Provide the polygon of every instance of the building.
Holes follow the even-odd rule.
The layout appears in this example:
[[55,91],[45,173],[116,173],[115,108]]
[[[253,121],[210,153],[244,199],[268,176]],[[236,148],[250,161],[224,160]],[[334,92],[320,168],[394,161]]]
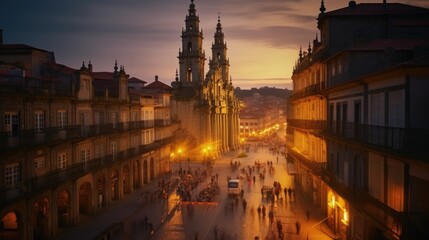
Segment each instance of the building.
[[[95,72],[90,62],[87,66],[84,62],[79,70],[56,63],[54,53],[22,44],[1,44],[0,49],[0,155],[2,160],[0,164],[0,217],[1,221],[0,236],[4,239],[54,239],[61,229],[79,223],[83,216],[87,216],[108,206],[169,171],[169,156],[172,133],[178,128],[169,118],[168,92],[164,86],[162,90],[168,95],[144,95],[144,83],[134,80],[128,85],[129,76],[123,66],[114,65],[113,72]],[[155,83],[145,87],[153,89]]]
[[256,139],[261,140],[269,136],[281,127],[283,127],[286,121],[284,111],[285,113],[286,100],[269,95],[267,96],[256,93],[251,96],[241,98],[241,105],[239,118],[240,128],[240,137],[242,141]]
[[325,212],[329,227],[343,239],[425,239],[429,237],[428,225],[429,211],[427,205],[429,194],[424,189],[429,183],[429,156],[427,135],[429,127],[426,123],[429,116],[425,106],[429,90],[429,9],[396,3],[389,3],[357,4],[352,0],[347,7],[327,12],[322,1],[317,23],[321,39],[316,38],[306,51],[300,50],[299,57],[293,72],[294,93],[289,100],[287,139],[288,161],[294,163],[297,170],[297,186],[318,206]]
[[172,119],[180,121],[180,128],[176,134],[181,140],[181,145],[176,146],[179,149],[185,149],[183,155],[201,157],[203,153],[203,149],[210,148],[216,154],[235,149],[239,146],[239,127],[238,116],[239,102],[234,93],[234,89],[229,74],[229,60],[227,57],[227,48],[219,17],[212,46],[212,57],[209,61],[209,69],[207,73],[204,71],[206,56],[202,46],[203,40],[203,34],[199,27],[199,17],[196,13],[195,5],[193,0],[192,0],[185,21],[185,27],[182,31],[182,47],[179,51],[179,72],[176,71],[176,78],[172,85],[173,89],[171,106],[172,108]]

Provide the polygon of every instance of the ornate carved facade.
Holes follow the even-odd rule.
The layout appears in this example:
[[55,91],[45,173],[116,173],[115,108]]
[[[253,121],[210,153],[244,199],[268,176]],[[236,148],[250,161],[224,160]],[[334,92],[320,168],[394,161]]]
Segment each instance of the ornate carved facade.
[[221,23],[219,17],[214,37],[214,41],[212,45],[212,57],[209,61],[209,71],[205,74],[204,67],[206,58],[203,48],[203,34],[199,27],[199,17],[196,13],[194,1],[192,0],[185,21],[185,27],[182,31],[182,49],[179,50],[179,73],[176,72],[176,78],[172,85],[173,89],[172,106],[172,118],[180,120],[182,131],[187,138],[186,146],[182,146],[188,149],[189,155],[200,155],[204,146],[213,146],[215,153],[219,153],[234,149],[239,145],[239,125],[238,116],[239,102],[234,93],[234,89],[229,74],[229,60],[227,57],[227,46],[224,39]]
[[54,53],[20,44],[4,44],[0,44],[0,123],[0,218],[1,222],[0,239],[55,239],[62,229],[79,223],[83,216],[88,216],[108,206],[170,170],[169,165],[171,134],[178,126],[170,121],[169,109],[169,91],[153,92],[153,86],[158,84],[150,84],[146,90],[151,90],[153,94],[144,95],[137,89],[137,85],[143,86],[145,82],[130,83],[123,66],[115,66],[113,72],[94,72],[91,63],[78,69],[73,69],[55,62]]

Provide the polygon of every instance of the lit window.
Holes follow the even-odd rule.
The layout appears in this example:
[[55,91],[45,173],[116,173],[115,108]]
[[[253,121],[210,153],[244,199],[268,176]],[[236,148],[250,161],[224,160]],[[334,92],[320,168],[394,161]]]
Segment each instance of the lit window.
[[67,155],[64,151],[63,153],[59,153],[57,157],[57,169],[62,169],[66,168],[67,164]]
[[15,185],[18,181],[20,178],[20,167],[19,163],[13,163],[15,164],[10,164],[5,166],[5,185],[10,187]]

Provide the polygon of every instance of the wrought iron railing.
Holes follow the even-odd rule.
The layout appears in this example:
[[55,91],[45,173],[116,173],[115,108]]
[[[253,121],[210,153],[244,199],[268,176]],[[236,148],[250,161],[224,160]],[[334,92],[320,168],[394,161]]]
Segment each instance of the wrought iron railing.
[[323,131],[321,130],[326,130],[327,125],[325,124],[328,123],[324,120],[308,120],[292,119],[288,118],[287,121],[288,126],[309,130],[318,130]]
[[164,121],[146,120],[147,121],[126,122],[103,124],[83,126],[79,125],[60,127],[47,128],[38,130],[34,129],[22,130],[17,130],[13,132],[0,132],[0,150],[4,152],[21,147],[32,148],[38,146],[61,141],[85,138],[99,136],[107,134],[119,133],[120,132],[137,130],[164,126],[168,124]]
[[429,141],[428,139],[429,129],[421,129],[403,128],[383,126],[368,125],[345,122],[332,121],[328,125],[328,133],[332,135],[354,140],[364,143],[387,148],[394,150],[408,152],[428,152]]
[[31,177],[21,176],[21,180],[13,187],[4,187],[0,188],[1,195],[0,196],[0,205],[3,206],[19,198],[29,196],[35,192],[39,192],[60,185],[66,181],[72,181],[81,177],[89,173],[98,171],[109,167],[115,164],[140,156],[145,153],[152,151],[165,145],[171,142],[173,138],[165,138],[167,139],[159,140],[150,144],[142,145],[114,154],[112,154],[89,160],[83,163],[76,163],[63,169],[53,170],[41,176],[35,176]]

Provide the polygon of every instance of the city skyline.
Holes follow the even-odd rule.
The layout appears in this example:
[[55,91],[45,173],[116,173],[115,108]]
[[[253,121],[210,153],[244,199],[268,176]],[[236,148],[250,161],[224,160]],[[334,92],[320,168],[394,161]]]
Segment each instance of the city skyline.
[[[191,0],[171,1],[130,1],[125,4],[111,0],[100,3],[79,1],[67,2],[48,1],[30,2],[20,0],[4,3],[1,11],[0,26],[3,31],[3,43],[8,44],[20,43],[55,52],[56,62],[78,69],[85,62],[91,61],[95,71],[112,71],[116,59],[131,77],[136,77],[151,83],[156,75],[163,82],[169,85],[174,80],[175,72],[179,65],[177,57],[181,43],[181,31]],[[291,78],[293,66],[298,56],[299,47],[307,48],[308,42],[313,40],[317,34],[316,20],[321,0],[271,0],[262,2],[253,0],[223,0],[207,2],[195,0],[195,4],[204,36],[204,47],[207,58],[205,68],[207,70],[208,59],[211,55],[211,45],[218,17],[220,17],[227,45],[231,68],[230,72],[234,86],[246,89],[265,86],[291,89]],[[348,1],[333,1],[325,0],[324,4],[327,12],[347,6]],[[429,8],[429,2],[420,0],[401,0],[396,2]],[[364,0],[355,3],[379,3],[383,0]]]

